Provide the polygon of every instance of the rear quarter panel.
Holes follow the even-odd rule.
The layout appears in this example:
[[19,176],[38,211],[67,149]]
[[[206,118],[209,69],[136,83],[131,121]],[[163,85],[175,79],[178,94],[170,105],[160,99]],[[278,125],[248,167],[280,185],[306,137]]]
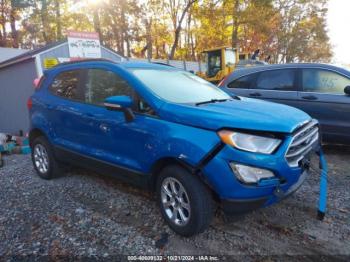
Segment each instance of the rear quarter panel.
[[29,112],[30,122],[30,131],[35,130],[33,129],[38,129],[45,134],[47,138],[52,144],[54,136],[52,122],[49,115],[50,111],[48,102],[47,101],[48,95],[46,90],[49,82],[48,78],[45,78],[40,88],[41,89],[36,90],[34,94],[31,96],[32,102],[32,107]]

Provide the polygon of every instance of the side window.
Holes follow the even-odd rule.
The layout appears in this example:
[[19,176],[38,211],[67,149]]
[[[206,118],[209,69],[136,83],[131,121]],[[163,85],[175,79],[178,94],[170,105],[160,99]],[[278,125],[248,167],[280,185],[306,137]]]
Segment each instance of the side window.
[[84,93],[82,89],[80,87],[79,82],[80,70],[73,70],[71,71],[66,71],[61,73],[55,77],[49,89],[53,94],[62,97],[69,99],[81,101],[84,101]]
[[133,97],[133,91],[126,81],[113,72],[101,69],[88,69],[86,74],[85,89],[85,102],[98,105],[102,105],[107,97],[124,95]]
[[255,75],[247,75],[249,76],[245,76],[233,81],[232,82],[228,84],[228,88],[236,88],[249,89],[251,86],[255,78]]
[[289,91],[295,91],[296,89],[294,84],[295,74],[295,70],[293,69],[288,69],[286,70],[275,70],[267,71],[260,73],[257,79],[256,84],[256,89],[274,90]]
[[329,71],[320,69],[304,69],[302,75],[303,91],[308,92],[312,92],[340,94],[344,94],[344,88],[350,84],[350,79],[347,78],[334,72]]

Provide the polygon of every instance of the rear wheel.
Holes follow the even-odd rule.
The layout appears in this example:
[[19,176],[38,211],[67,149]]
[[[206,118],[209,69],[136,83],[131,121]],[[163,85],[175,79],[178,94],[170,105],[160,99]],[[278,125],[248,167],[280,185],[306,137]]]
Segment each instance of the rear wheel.
[[58,176],[61,172],[60,164],[57,161],[54,156],[52,148],[50,144],[45,137],[41,136],[42,137],[38,137],[33,141],[31,149],[32,161],[35,169],[37,173],[41,178],[46,179],[50,179]]
[[184,236],[191,236],[195,234],[203,232],[209,225],[213,216],[213,200],[210,192],[204,184],[198,179],[200,178],[194,176],[185,169],[175,165],[166,167],[162,170],[157,182],[157,196],[162,215],[165,220],[172,229],[177,233]]

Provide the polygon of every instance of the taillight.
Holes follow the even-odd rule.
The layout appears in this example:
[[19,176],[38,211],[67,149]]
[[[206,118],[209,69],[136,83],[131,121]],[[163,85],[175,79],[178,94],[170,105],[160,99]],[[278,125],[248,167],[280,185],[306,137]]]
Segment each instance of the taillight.
[[32,99],[30,98],[28,98],[27,102],[27,106],[28,110],[31,110],[33,103],[32,104]]
[[40,77],[35,79],[34,79],[33,83],[35,90],[38,90],[40,88],[41,80],[42,82],[42,77]]

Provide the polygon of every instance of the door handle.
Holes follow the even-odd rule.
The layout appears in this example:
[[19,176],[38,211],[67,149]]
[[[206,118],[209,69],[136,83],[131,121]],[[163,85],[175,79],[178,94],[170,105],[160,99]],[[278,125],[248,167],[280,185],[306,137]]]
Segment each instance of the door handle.
[[254,93],[250,93],[249,96],[256,97],[258,97],[262,96],[260,93],[256,92]]
[[312,95],[307,95],[309,96],[302,96],[302,99],[309,100],[317,100],[318,98],[317,97]]

